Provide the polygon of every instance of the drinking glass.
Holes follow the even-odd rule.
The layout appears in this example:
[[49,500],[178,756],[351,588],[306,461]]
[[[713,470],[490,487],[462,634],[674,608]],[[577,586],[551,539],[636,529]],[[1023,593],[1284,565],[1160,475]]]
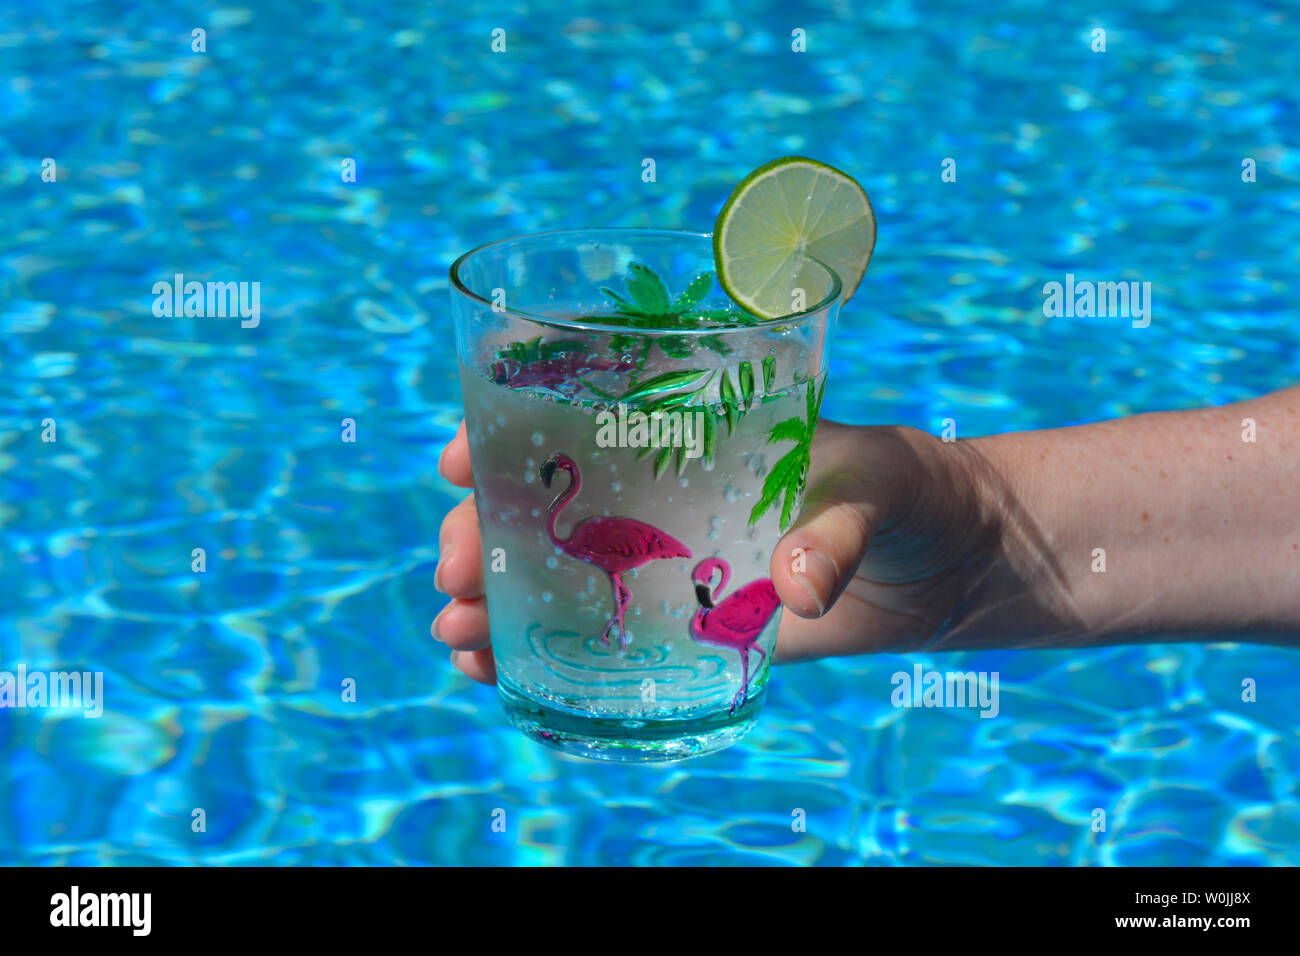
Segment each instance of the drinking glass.
[[791,314],[766,321],[738,309],[716,284],[710,235],[657,229],[594,229],[533,234],[490,243],[462,255],[450,268],[452,309],[482,549],[484,582],[499,692],[510,721],[529,737],[569,752],[613,760],[671,760],[718,750],[749,731],[762,707],[781,610],[768,570],[775,546],[799,510],[825,378],[829,341],[841,300],[841,281],[829,267],[801,254],[774,280],[790,287]]

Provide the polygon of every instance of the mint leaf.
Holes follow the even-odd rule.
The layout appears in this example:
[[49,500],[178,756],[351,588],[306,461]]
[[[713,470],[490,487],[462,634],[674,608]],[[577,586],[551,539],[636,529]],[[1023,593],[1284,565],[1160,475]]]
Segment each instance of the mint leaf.
[[689,385],[696,385],[709,376],[710,372],[691,370],[679,370],[654,377],[627,392],[619,401],[626,402],[631,402],[667,391],[682,388]]
[[793,418],[778,423],[771,428],[767,439],[768,443],[774,443],[780,441],[791,441],[802,443],[806,429],[803,421],[798,418]]
[[716,415],[713,410],[706,408],[703,412],[703,462],[707,465],[713,465],[715,458],[717,432]]
[[662,351],[671,357],[678,358],[687,358],[694,352],[685,336],[665,336],[657,340]]
[[700,337],[701,344],[720,355],[725,356],[732,351],[721,336],[717,335],[710,335]]
[[696,276],[672,305],[672,311],[679,314],[688,312],[703,299],[712,288],[715,275],[711,272],[705,272]]
[[614,306],[617,310],[626,314],[635,312],[636,308],[633,304],[608,288],[604,286],[600,286],[599,291],[615,302]]
[[778,528],[784,533],[792,521],[794,508],[805,488],[811,461],[811,447],[817,423],[817,416],[827,383],[823,380],[821,388],[814,391],[814,382],[808,381],[806,392],[807,422],[793,418],[778,423],[769,430],[767,444],[791,440],[796,444],[774,466],[765,478],[761,495],[751,512],[749,524],[754,525],[777,500],[783,498]]
[[659,451],[654,463],[654,477],[656,480],[661,476],[668,466],[672,451],[672,447],[664,447]]
[[719,386],[720,396],[723,404],[727,422],[729,436],[733,433],[739,416],[736,390],[731,380],[729,373],[724,370],[721,377]]
[[678,391],[656,397],[637,405],[637,410],[647,413],[663,409],[669,409],[687,405],[691,400],[697,396],[697,391]]
[[647,316],[659,316],[671,314],[667,291],[661,279],[648,267],[639,263],[631,263],[629,267],[629,276],[626,282],[627,290],[635,302],[641,314]]
[[746,411],[751,406],[755,392],[755,383],[754,372],[752,364],[746,361],[741,363],[739,369],[739,378],[742,398]]

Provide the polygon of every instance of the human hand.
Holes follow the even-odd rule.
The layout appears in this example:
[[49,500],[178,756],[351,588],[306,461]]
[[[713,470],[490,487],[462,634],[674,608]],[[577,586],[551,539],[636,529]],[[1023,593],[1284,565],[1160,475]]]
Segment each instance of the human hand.
[[[993,485],[977,454],[913,429],[846,425],[824,420],[818,426],[802,513],[774,551],[770,572],[780,598],[791,613],[783,615],[775,653],[778,662],[878,651],[905,651],[926,645],[953,619],[963,597],[997,564],[1001,538],[1001,512],[986,491]],[[470,678],[491,684],[495,679],[483,582],[481,543],[472,494],[450,511],[442,524],[436,586],[453,599],[434,621],[432,634],[453,649],[452,663]],[[439,473],[459,487],[473,488],[464,423],[440,457]]]

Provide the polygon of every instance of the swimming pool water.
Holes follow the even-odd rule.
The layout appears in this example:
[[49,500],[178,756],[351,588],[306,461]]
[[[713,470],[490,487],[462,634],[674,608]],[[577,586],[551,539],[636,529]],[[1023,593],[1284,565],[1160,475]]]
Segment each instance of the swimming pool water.
[[[427,629],[442,600],[432,588],[440,518],[459,497],[434,468],[460,416],[444,276],[455,255],[486,240],[538,229],[614,225],[706,229],[739,176],[775,155],[804,152],[854,173],[871,193],[881,237],[867,280],[842,317],[823,413],[833,419],[938,429],[952,417],[963,435],[1068,424],[1246,398],[1300,379],[1300,329],[1294,317],[1300,201],[1297,7],[1262,3],[1054,2],[912,4],[661,2],[648,6],[422,5],[79,3],[9,4],[0,19],[0,668],[103,670],[106,713],[97,721],[57,711],[0,711],[0,863],[731,863],[1300,864],[1298,656],[1251,644],[861,658],[779,669],[758,729],[737,748],[671,767],[604,766],[549,753],[507,727],[493,692],[454,673]],[[1001,714],[892,708],[890,675],[918,661],[930,668],[1000,672]],[[1065,277],[1152,282],[1153,321],[1042,317],[1042,285]],[[261,282],[261,321],[154,317],[152,285],[179,272],[192,279]],[[192,549],[206,549],[207,572],[191,572]],[[206,29],[206,53],[191,52],[193,28]],[[1241,701],[1244,678],[1258,681],[1258,701]],[[356,442],[339,441],[343,418],[356,421]],[[793,29],[805,30],[807,53],[790,51]],[[1108,31],[1105,54],[1090,49],[1096,27]],[[357,182],[340,180],[343,159],[356,160]],[[1107,811],[1106,832],[1090,829],[1093,808]],[[57,182],[41,181],[44,158],[56,160]],[[56,421],[58,442],[41,442],[45,418]],[[943,159],[956,159],[956,182],[941,180]]]

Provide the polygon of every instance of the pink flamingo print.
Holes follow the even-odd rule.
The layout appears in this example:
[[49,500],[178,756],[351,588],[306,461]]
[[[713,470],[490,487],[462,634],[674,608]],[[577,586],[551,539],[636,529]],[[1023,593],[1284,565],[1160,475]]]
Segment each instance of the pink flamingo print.
[[[754,650],[760,654],[759,667],[767,655],[757,643],[758,638],[781,604],[772,581],[767,578],[757,579],[739,589],[720,604],[714,605],[714,593],[725,589],[730,577],[730,566],[723,559],[712,558],[701,561],[694,570],[692,577],[700,606],[690,623],[690,635],[698,642],[738,650],[741,656],[742,668],[742,686],[733,699],[730,709],[731,713],[746,700],[749,677],[749,651]],[[716,589],[712,585],[715,571],[720,571],[721,579]]]
[[568,472],[571,479],[567,490],[556,497],[548,508],[547,532],[554,545],[572,558],[597,566],[608,575],[614,592],[616,611],[600,635],[604,643],[609,644],[609,631],[617,624],[620,634],[620,647],[625,648],[629,642],[623,618],[633,595],[620,578],[623,573],[657,559],[690,558],[693,554],[683,543],[653,526],[631,518],[606,516],[585,518],[574,525],[567,540],[560,538],[555,528],[559,513],[581,490],[581,477],[576,462],[566,454],[557,452],[541,465],[540,476],[545,486],[550,488],[556,469]]

